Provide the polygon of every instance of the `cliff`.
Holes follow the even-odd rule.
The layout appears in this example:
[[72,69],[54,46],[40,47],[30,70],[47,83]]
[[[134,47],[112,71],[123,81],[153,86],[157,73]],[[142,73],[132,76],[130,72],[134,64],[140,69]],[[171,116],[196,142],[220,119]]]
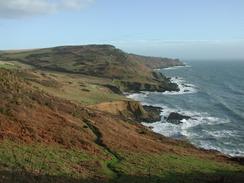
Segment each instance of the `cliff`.
[[161,112],[160,108],[153,107],[149,106],[143,106],[139,103],[141,102],[133,101],[124,101],[107,102],[98,104],[96,105],[89,106],[89,108],[94,109],[112,114],[113,115],[121,117],[132,121],[145,122],[155,122],[160,120],[160,112]]

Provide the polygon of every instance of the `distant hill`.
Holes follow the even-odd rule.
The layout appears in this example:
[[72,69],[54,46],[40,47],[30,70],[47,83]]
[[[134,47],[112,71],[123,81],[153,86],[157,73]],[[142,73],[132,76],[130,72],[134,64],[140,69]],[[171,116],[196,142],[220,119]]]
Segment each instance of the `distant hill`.
[[178,59],[161,58],[141,56],[132,54],[128,54],[117,48],[111,45],[87,45],[85,46],[65,46],[50,48],[31,50],[5,52],[5,53],[0,56],[7,59],[15,59],[38,67],[64,71],[98,76],[102,77],[115,78],[134,78],[140,76],[144,78],[150,76],[151,69],[160,68],[183,65]]
[[[125,90],[165,90],[169,86],[168,81],[166,78],[154,73],[153,69],[160,68],[183,65],[178,59],[174,59],[139,56],[140,55],[129,54],[111,45],[86,45],[84,46],[65,46],[50,48],[20,51],[15,51],[0,53],[0,59],[7,60],[15,60],[34,66],[38,68],[72,73],[76,73],[93,76],[112,79],[120,82],[114,82],[117,84],[119,83],[120,87]],[[171,89],[176,89],[174,85]]]
[[157,57],[142,56],[133,54],[130,54],[129,56],[131,60],[135,60],[139,61],[139,62],[144,64],[148,67],[154,69],[158,69],[171,67],[176,66],[184,66],[184,63],[183,63],[178,59],[165,58]]

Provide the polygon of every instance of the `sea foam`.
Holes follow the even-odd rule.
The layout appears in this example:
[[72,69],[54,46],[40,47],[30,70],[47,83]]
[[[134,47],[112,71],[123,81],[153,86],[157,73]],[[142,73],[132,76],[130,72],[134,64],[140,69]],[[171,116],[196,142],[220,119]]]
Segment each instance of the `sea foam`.
[[166,91],[161,94],[168,95],[173,95],[188,94],[196,93],[198,91],[196,86],[192,84],[187,83],[183,78],[177,77],[173,77],[169,80],[173,83],[177,84],[179,88],[179,91]]

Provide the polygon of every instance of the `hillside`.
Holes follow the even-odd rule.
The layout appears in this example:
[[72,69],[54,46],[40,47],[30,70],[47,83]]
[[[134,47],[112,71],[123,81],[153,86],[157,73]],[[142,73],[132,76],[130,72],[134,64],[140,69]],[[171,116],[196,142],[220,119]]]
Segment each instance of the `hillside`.
[[[182,177],[184,177],[184,182],[228,182],[242,182],[243,178],[244,167],[228,158],[216,152],[205,151],[196,148],[186,142],[181,141],[171,140],[160,135],[155,134],[135,121],[123,118],[113,114],[86,107],[73,102],[49,95],[35,87],[27,80],[23,78],[23,73],[18,71],[11,71],[4,69],[0,69],[0,152],[0,170],[1,182],[78,182],[150,182],[182,182]],[[124,108],[117,103],[118,109]]]
[[157,74],[152,70],[155,68],[163,68],[172,66],[183,65],[179,60],[158,58],[154,57],[147,57],[130,54],[128,54],[110,45],[88,45],[84,46],[68,46],[22,51],[15,51],[0,53],[0,59],[11,61],[18,61],[22,63],[31,65],[37,68],[53,71],[57,71],[78,74],[83,74],[85,75],[112,79],[114,84],[122,90],[127,92],[132,91],[132,92],[144,90],[151,91],[155,91],[176,90],[178,89],[176,85],[170,83],[168,79],[159,74]]
[[[131,92],[143,90],[160,91],[177,89],[168,79],[159,73],[153,71],[154,68],[162,67],[161,62],[165,64],[165,59],[150,57],[143,57],[126,53],[111,46],[105,45],[89,45],[91,46],[61,47],[44,49],[4,52],[0,56],[0,183],[40,183],[55,182],[59,183],[74,182],[94,183],[98,182],[107,183],[111,182],[122,183],[126,182],[155,183],[159,182],[182,183],[182,176],[186,183],[197,183],[213,182],[238,183],[244,181],[244,166],[235,159],[223,155],[217,152],[199,149],[184,141],[173,140],[154,133],[148,128],[141,125],[140,121],[158,120],[158,111],[154,113],[143,106],[138,102],[127,99],[122,92],[127,91]],[[177,60],[170,60],[171,65],[180,65]],[[96,73],[93,71],[98,68]],[[109,63],[108,65],[100,63]]]

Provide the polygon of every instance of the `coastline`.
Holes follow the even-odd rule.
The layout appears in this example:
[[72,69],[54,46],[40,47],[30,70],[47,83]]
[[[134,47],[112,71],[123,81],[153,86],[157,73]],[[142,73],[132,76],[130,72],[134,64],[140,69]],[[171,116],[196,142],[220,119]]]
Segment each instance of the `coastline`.
[[[0,148],[2,171],[7,170],[5,178],[10,180],[15,172],[24,179],[42,177],[50,174],[50,182],[57,177],[57,181],[64,179],[63,174],[69,178],[78,177],[67,182],[96,182],[102,180],[106,182],[170,182],[177,177],[176,182],[181,182],[183,177],[186,182],[207,182],[218,181],[235,178],[237,182],[241,182],[244,170],[242,158],[232,158],[213,150],[205,150],[191,144],[187,139],[179,140],[168,137],[161,133],[156,133],[141,123],[146,121],[149,126],[155,121],[161,121],[161,115],[167,108],[160,108],[161,103],[176,110],[177,101],[193,96],[189,95],[179,96],[171,96],[165,93],[168,88],[171,92],[187,92],[177,87],[177,83],[171,86],[169,77],[176,75],[181,76],[180,72],[189,69],[181,69],[171,72],[162,71],[153,73],[153,68],[144,70],[139,67],[133,67],[131,72],[124,71],[122,63],[119,68],[123,70],[117,75],[121,74],[125,77],[114,80],[114,75],[109,78],[80,74],[73,74],[62,71],[52,71],[39,68],[33,69],[25,69],[21,67],[17,70],[0,69],[1,99],[0,109],[1,127],[1,144]],[[144,95],[148,95],[144,103],[159,105],[159,107],[142,106],[143,100],[135,101],[126,98],[123,93],[127,90],[132,93],[144,90]],[[131,87],[125,88],[117,81],[124,81]],[[43,164],[44,159],[48,166],[44,169],[38,165]],[[56,54],[51,50],[45,56]],[[110,64],[120,63],[118,58]],[[157,94],[149,92],[148,89],[154,92],[157,88]],[[33,157],[33,162],[28,161],[29,157]],[[68,52],[59,52],[67,56]],[[66,63],[66,56],[62,62]],[[189,79],[182,74],[182,78]],[[172,97],[176,100],[167,100]],[[25,171],[22,175],[22,167]],[[50,60],[50,65],[54,62]],[[118,72],[113,72],[116,76]],[[158,123],[164,124],[164,121]]]
[[[148,103],[142,100],[137,96],[143,95],[147,97],[148,95],[153,94],[172,95],[178,95],[183,94],[182,91],[181,89],[180,91],[176,92],[169,91],[161,92],[156,92],[142,91],[138,93],[131,93],[126,95],[127,98],[140,102],[141,105],[144,106],[150,106],[152,109],[155,108],[155,110],[159,108],[161,108],[161,111],[160,116],[161,120],[152,122],[141,122],[142,125],[147,127],[153,131],[154,132],[162,135],[165,136],[164,134],[157,132],[157,130],[153,129],[156,127],[151,125],[151,124],[162,123],[162,120],[164,120],[167,118],[164,114],[164,109],[161,105]],[[242,164],[243,164],[243,162],[244,156],[240,155],[241,156],[238,155],[228,154],[216,149],[212,148],[207,148],[199,146],[193,143],[189,140],[188,140],[186,136],[176,137],[178,138],[168,136],[166,135],[167,138],[186,141],[195,147],[199,149],[200,149],[212,152],[213,151],[221,154],[235,161],[237,161]],[[167,68],[155,69],[157,71],[164,69],[168,70],[171,69],[176,69],[186,67],[192,67],[188,65],[184,65],[186,66],[176,66]],[[184,92],[186,93],[194,93],[198,91],[196,90],[192,91],[188,91],[188,90]],[[175,82],[175,84],[177,84],[179,88],[181,88],[178,83]],[[171,77],[170,79],[172,82],[172,78],[174,78],[175,77]]]

